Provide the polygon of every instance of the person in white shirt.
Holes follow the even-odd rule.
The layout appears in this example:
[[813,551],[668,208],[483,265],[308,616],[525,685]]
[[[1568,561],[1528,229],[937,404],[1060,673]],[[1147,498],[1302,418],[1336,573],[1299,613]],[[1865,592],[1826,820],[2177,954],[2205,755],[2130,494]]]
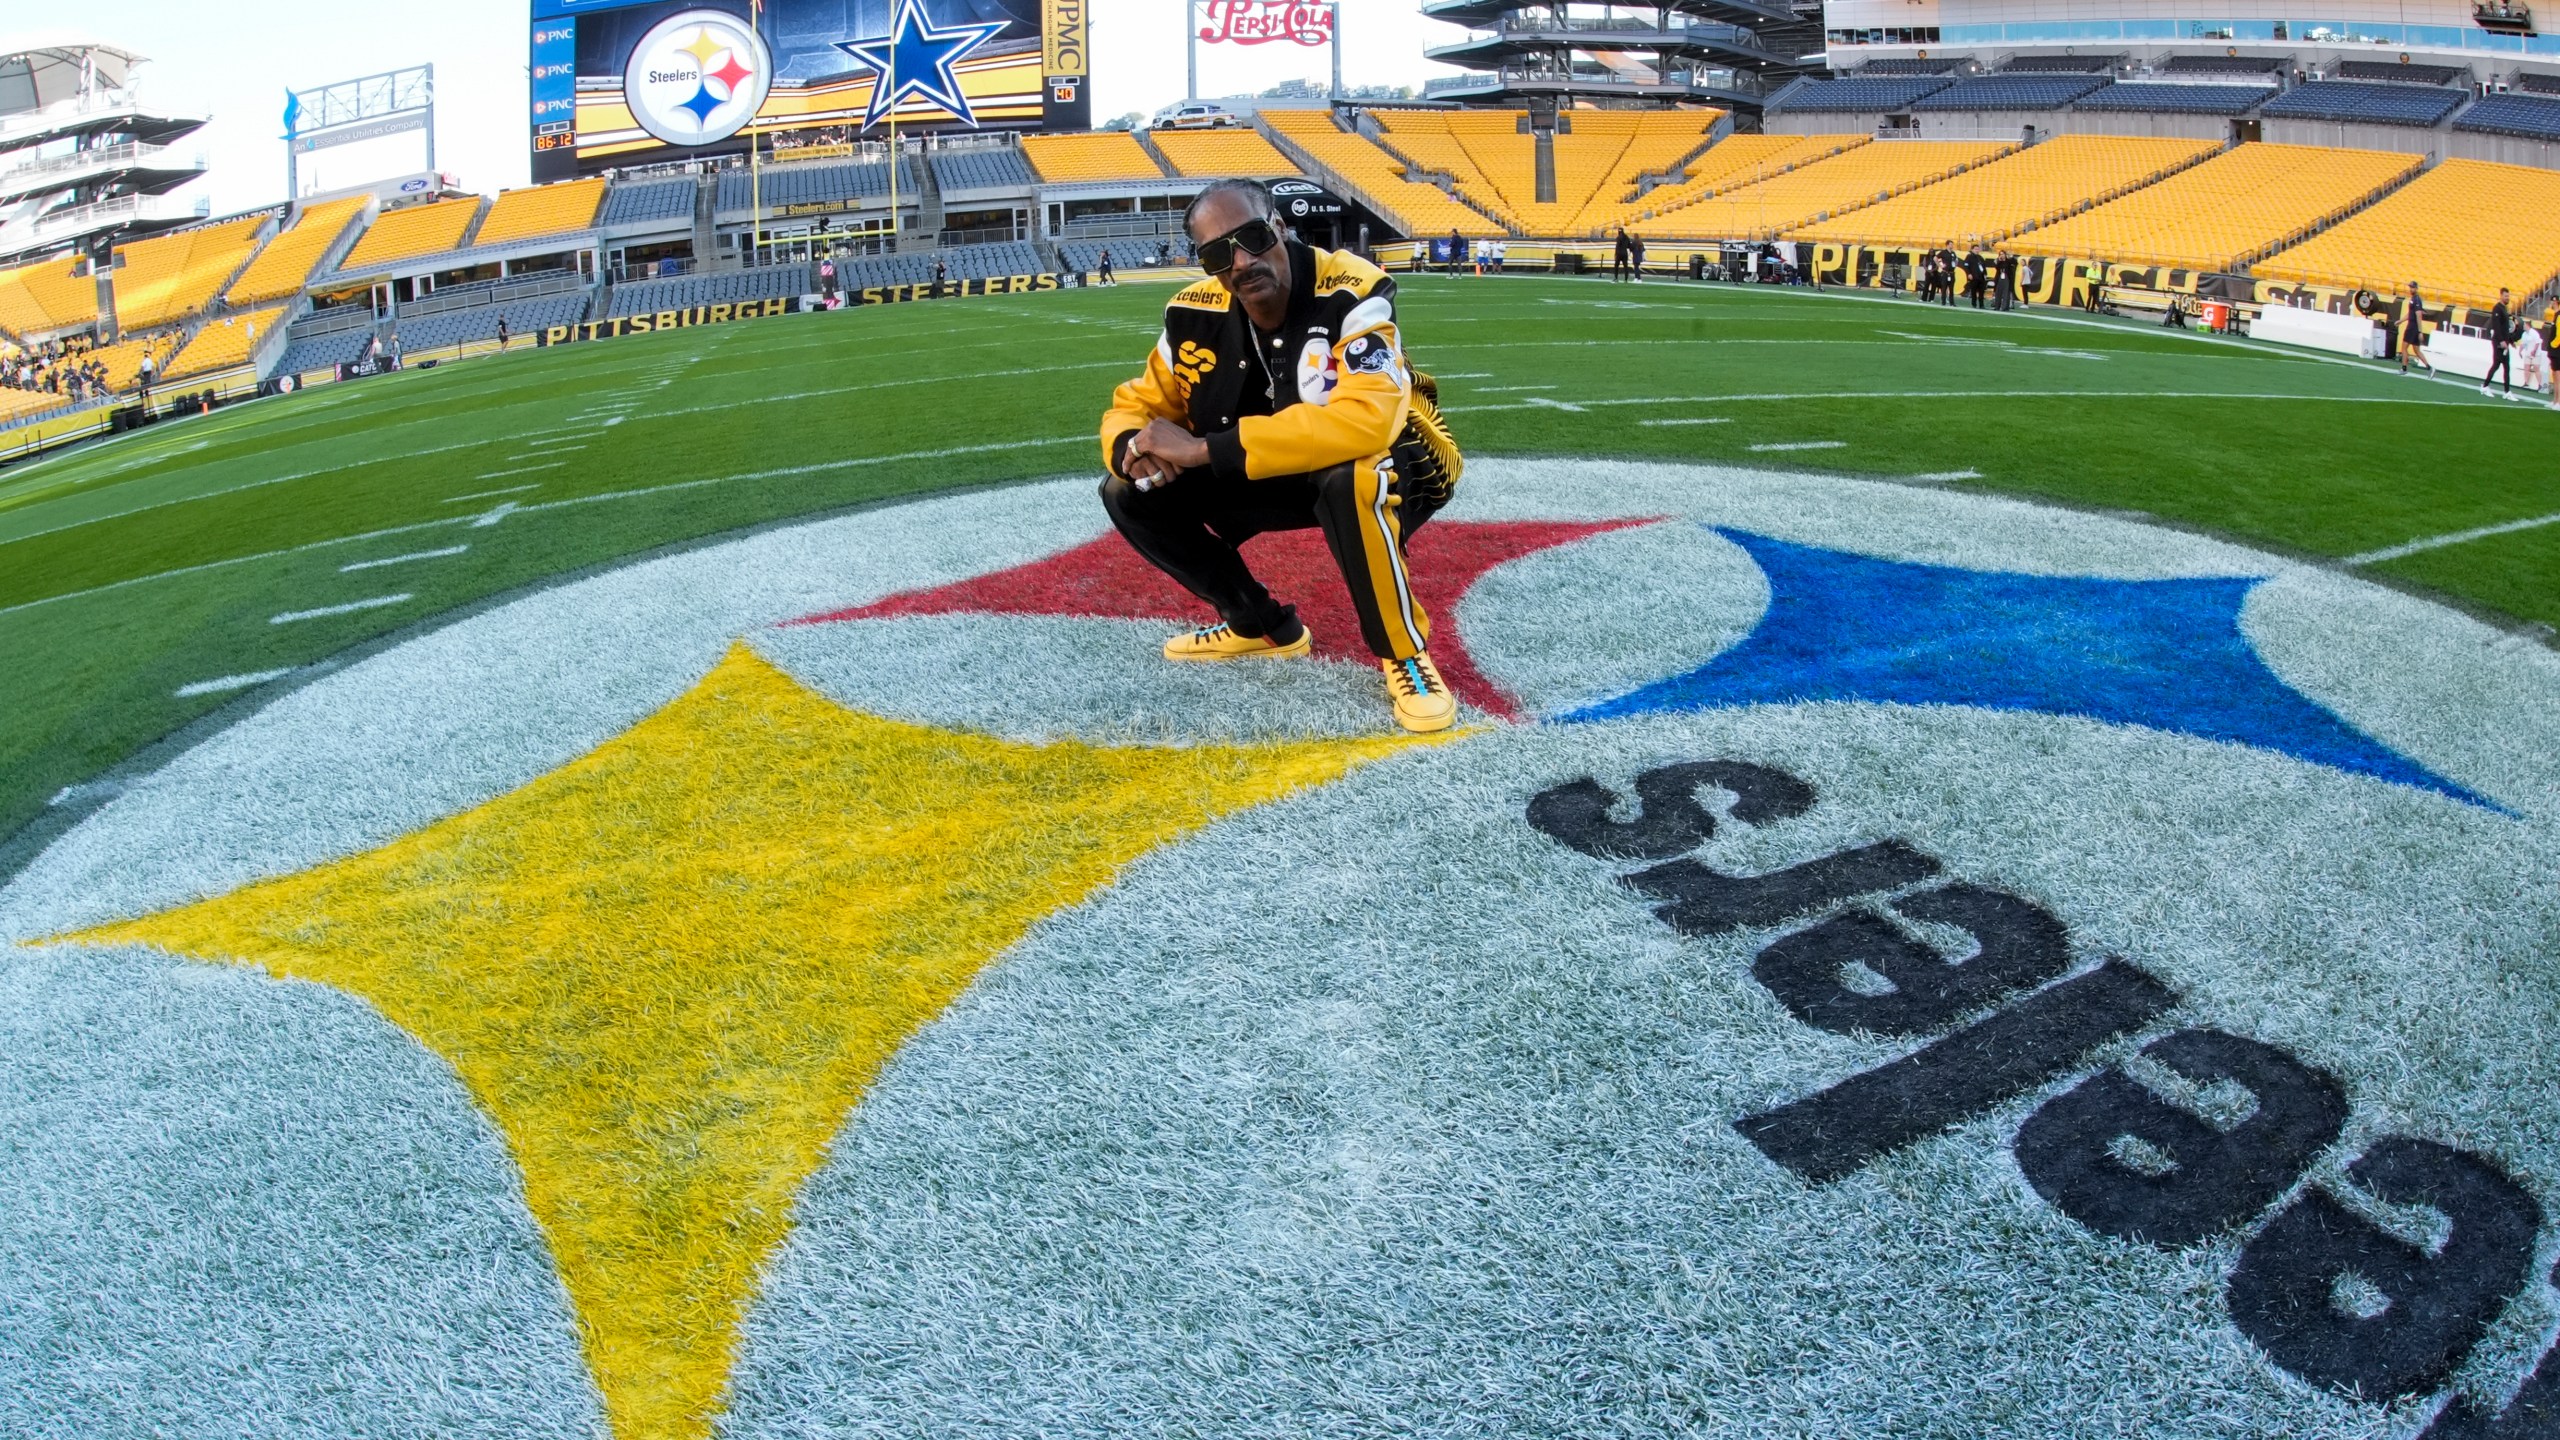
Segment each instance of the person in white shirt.
[[2551,386],[2550,358],[2539,327],[2529,324],[2520,326],[2516,350],[2522,373],[2522,384],[2526,390],[2549,390]]

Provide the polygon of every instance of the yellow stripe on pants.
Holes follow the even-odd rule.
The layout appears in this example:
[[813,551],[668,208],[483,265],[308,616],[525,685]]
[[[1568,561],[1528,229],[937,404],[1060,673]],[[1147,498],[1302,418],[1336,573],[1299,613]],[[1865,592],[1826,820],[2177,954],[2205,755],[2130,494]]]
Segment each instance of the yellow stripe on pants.
[[1353,467],[1363,519],[1360,530],[1371,592],[1370,603],[1375,606],[1395,659],[1404,660],[1422,651],[1428,643],[1428,616],[1413,596],[1403,560],[1395,499],[1390,490],[1393,473],[1390,462],[1383,457]]

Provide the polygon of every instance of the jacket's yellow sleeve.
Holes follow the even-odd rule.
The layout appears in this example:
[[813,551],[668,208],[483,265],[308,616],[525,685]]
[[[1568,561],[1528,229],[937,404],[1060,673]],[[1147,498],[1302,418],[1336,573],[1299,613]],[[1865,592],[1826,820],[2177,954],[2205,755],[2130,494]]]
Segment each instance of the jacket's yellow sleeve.
[[1099,428],[1102,454],[1108,473],[1127,479],[1120,452],[1127,438],[1134,435],[1153,419],[1163,419],[1186,425],[1188,381],[1178,375],[1173,365],[1169,339],[1161,337],[1140,375],[1117,386]]
[[1229,472],[1240,461],[1244,477],[1254,479],[1313,472],[1387,453],[1404,425],[1411,399],[1411,380],[1392,320],[1368,325],[1337,342],[1332,351],[1336,382],[1326,402],[1292,404],[1274,415],[1241,417],[1229,445],[1225,436],[1211,436],[1212,465]]

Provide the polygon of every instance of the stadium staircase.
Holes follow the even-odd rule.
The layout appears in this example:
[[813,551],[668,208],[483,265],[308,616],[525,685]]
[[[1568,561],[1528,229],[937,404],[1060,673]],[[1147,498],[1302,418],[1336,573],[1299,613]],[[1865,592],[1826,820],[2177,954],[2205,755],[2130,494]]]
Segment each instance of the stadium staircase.
[[1409,236],[1414,233],[1412,225],[1391,206],[1383,203],[1352,182],[1333,166],[1326,164],[1274,126],[1258,113],[1253,120],[1254,128],[1270,143],[1297,166],[1301,174],[1320,183],[1335,194],[1359,199],[1376,213]]
[[[716,243],[717,176],[711,172],[697,176],[698,186],[694,210],[694,222],[692,242],[695,267],[699,270],[711,269]],[[600,295],[590,318],[603,318],[605,298]]]
[[1557,186],[1553,132],[1548,130],[1533,131],[1534,197],[1538,203],[1551,204],[1557,202]]
[[1176,176],[1181,173],[1178,168],[1156,143],[1151,131],[1133,128],[1132,134],[1141,148],[1167,176]]
[[[926,249],[939,248],[944,224],[944,207],[938,179],[931,164],[927,161],[914,167],[917,173],[919,220],[918,243],[911,247],[902,234],[899,239],[899,249],[917,248]],[[897,220],[893,213],[892,217],[893,227]]]
[[[1518,234],[1519,230],[1461,188],[1455,175],[1423,166],[1393,144],[1393,132],[1388,131],[1366,112],[1361,112],[1358,132],[1404,167],[1408,179],[1435,187],[1455,202],[1481,216],[1503,233]],[[1550,149],[1549,158],[1551,179],[1552,153]]]

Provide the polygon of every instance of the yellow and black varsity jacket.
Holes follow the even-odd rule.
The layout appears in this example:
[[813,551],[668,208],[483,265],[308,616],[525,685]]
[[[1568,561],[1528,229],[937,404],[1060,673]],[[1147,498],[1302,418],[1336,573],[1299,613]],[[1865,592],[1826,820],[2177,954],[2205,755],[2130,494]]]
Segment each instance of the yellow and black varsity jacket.
[[1150,419],[1167,419],[1208,440],[1211,468],[1224,477],[1253,480],[1312,472],[1389,455],[1408,495],[1443,504],[1460,477],[1463,461],[1436,405],[1436,385],[1406,362],[1394,313],[1395,282],[1378,267],[1348,252],[1315,250],[1293,239],[1286,242],[1292,273],[1291,300],[1275,345],[1265,336],[1257,353],[1255,329],[1235,298],[1216,279],[1204,279],[1178,292],[1167,305],[1163,332],[1141,375],[1118,386],[1099,431],[1103,457],[1111,473],[1125,478],[1126,447]]

